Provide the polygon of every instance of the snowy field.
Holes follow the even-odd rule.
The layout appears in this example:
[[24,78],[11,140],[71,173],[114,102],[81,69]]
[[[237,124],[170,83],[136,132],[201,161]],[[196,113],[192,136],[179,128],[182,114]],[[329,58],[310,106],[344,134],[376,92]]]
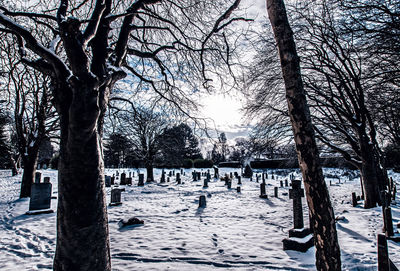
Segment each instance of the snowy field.
[[[279,197],[275,199],[273,188],[292,173],[299,175],[295,170],[268,170],[267,191],[269,199],[259,199],[259,184],[242,177],[241,193],[236,193],[237,179],[232,182],[232,189],[228,190],[222,181],[212,179],[208,188],[202,188],[203,181],[192,182],[191,170],[185,170],[186,176],[182,176],[183,184],[177,185],[173,177],[169,183],[161,184],[147,184],[143,187],[137,187],[138,176],[137,171],[125,169],[125,172],[135,171],[134,186],[126,186],[126,191],[122,193],[123,205],[108,207],[112,261],[112,270],[294,270],[315,270],[315,249],[311,248],[305,253],[282,250],[282,239],[287,238],[289,229],[293,227],[292,203],[288,195],[289,187],[279,188]],[[0,270],[51,270],[55,247],[56,227],[56,213],[29,216],[24,213],[28,210],[29,199],[18,200],[21,175],[11,178],[11,171],[0,171]],[[380,207],[364,210],[361,204],[355,208],[351,206],[351,191],[360,195],[360,184],[355,172],[346,172],[336,169],[324,169],[336,216],[344,216],[344,220],[338,220],[337,227],[341,250],[343,270],[377,270],[377,256],[376,235],[382,231],[383,221]],[[400,245],[389,241],[389,251],[392,261],[400,268]],[[140,226],[120,228],[118,221],[134,217],[144,220],[144,225]],[[57,170],[42,170],[42,177],[50,176],[53,184],[53,196],[57,196]],[[392,213],[395,230],[400,219],[399,198],[392,205]],[[199,195],[207,195],[207,208],[198,208]],[[303,197],[305,225],[308,225],[307,207]],[[389,173],[399,185],[400,174]],[[220,175],[240,169],[220,169]],[[155,178],[159,183],[161,171],[155,170]],[[52,199],[52,209],[56,210],[57,200]],[[105,174],[112,175],[116,170],[107,169]],[[106,188],[108,203],[110,200],[110,188]],[[275,179],[271,179],[273,171]]]

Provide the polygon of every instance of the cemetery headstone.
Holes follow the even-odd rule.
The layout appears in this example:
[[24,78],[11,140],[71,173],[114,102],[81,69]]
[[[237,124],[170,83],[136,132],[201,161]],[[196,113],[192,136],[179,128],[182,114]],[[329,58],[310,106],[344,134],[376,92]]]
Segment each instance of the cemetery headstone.
[[111,206],[115,206],[120,205],[122,204],[121,199],[121,192],[124,190],[119,188],[115,188],[111,190],[111,200],[109,205]]
[[114,185],[115,183],[115,176],[112,176],[111,179],[111,185]]
[[197,180],[201,180],[201,174],[200,176],[201,173],[200,172],[196,172],[197,176]]
[[306,252],[314,243],[314,239],[311,232],[310,228],[304,228],[302,205],[301,198],[304,197],[304,189],[301,188],[301,180],[292,180],[292,189],[289,190],[289,198],[293,200],[293,212],[294,228],[289,231],[289,238],[285,238],[283,241],[283,250],[293,250],[297,251]]
[[199,199],[199,207],[202,208],[206,207],[206,199],[205,195],[201,195]]
[[105,175],[105,187],[111,187],[111,176]]
[[214,171],[214,178],[217,179],[219,178],[219,168],[218,168],[215,166],[213,167]]
[[237,188],[237,192],[240,193],[241,193],[241,187],[239,185]]
[[288,185],[288,181],[289,180],[285,179],[285,187],[286,187],[290,186]]
[[207,188],[208,186],[208,179],[207,178],[205,179],[204,180],[203,188]]
[[253,172],[249,164],[246,164],[243,175],[243,177],[247,178],[251,178],[253,174]]
[[139,176],[138,186],[144,186],[144,174],[142,173],[140,173]]
[[278,187],[274,187],[274,197],[278,197]]
[[126,180],[126,185],[132,185],[132,177],[127,177]]
[[32,214],[51,213],[54,211],[50,209],[51,205],[52,184],[49,182],[47,183],[33,183],[31,187],[31,193],[29,205],[29,210],[26,214]]
[[35,183],[40,183],[41,181],[41,174],[42,176],[41,172],[36,172],[35,175]]
[[165,174],[164,170],[162,170],[160,183],[165,183]]
[[261,183],[260,186],[260,196],[258,197],[263,198],[268,198],[268,196],[266,194],[266,185],[265,183]]
[[280,187],[283,187],[283,181],[281,179],[280,183]]
[[352,206],[355,207],[357,206],[357,197],[355,192],[353,192],[352,195]]
[[233,173],[232,172],[228,173],[231,175],[229,175],[232,180],[233,176]]
[[232,181],[230,180],[228,180],[227,187],[229,189],[231,189]]
[[181,184],[181,180],[180,173],[176,173],[176,178],[177,184]]
[[242,184],[241,180],[241,176],[238,176],[238,184],[241,185]]
[[289,198],[294,200],[293,201],[293,213],[294,225],[294,229],[300,229],[304,227],[303,216],[302,206],[302,202],[301,198],[304,197],[304,189],[301,188],[301,181],[299,180],[293,180],[292,183],[292,189],[289,190]]
[[126,176],[125,172],[123,172],[120,177],[120,185],[126,185]]

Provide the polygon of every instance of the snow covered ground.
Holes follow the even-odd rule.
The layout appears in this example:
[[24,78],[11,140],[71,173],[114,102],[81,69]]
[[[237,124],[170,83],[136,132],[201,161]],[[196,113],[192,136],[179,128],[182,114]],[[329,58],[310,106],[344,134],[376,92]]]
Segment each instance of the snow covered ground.
[[[135,171],[134,186],[126,186],[126,191],[122,193],[123,205],[108,207],[112,261],[113,270],[277,270],[315,270],[315,249],[311,248],[305,253],[282,250],[282,239],[287,238],[289,229],[293,228],[292,215],[292,202],[287,195],[289,187],[279,188],[279,198],[273,197],[273,186],[279,186],[279,182],[296,170],[268,170],[267,191],[269,199],[259,199],[259,184],[246,178],[242,179],[242,193],[236,193],[237,179],[232,182],[232,189],[228,190],[222,181],[212,180],[207,188],[202,187],[203,182],[192,182],[191,171],[186,169],[182,185],[176,185],[172,177],[171,182],[164,184],[147,184],[143,187],[136,186],[138,178],[137,171],[125,169],[126,172]],[[18,199],[21,175],[11,178],[11,171],[0,171],[0,270],[47,270],[52,268],[52,258],[54,254],[56,230],[56,213],[37,215],[27,215],[29,199]],[[337,226],[341,250],[343,270],[377,270],[377,254],[376,237],[382,230],[383,222],[380,207],[364,210],[361,204],[355,208],[351,206],[351,191],[360,194],[359,179],[354,172],[347,172],[337,169],[324,169],[336,216],[344,216],[345,220],[338,220]],[[145,221],[143,226],[120,228],[118,221],[134,216]],[[389,241],[389,251],[392,261],[400,268],[400,245]],[[53,195],[57,197],[57,170],[42,170],[42,177],[50,176],[53,184]],[[392,208],[394,226],[400,221],[399,197]],[[207,208],[198,208],[199,195],[207,195]],[[305,224],[308,225],[307,207],[303,198]],[[220,175],[239,169],[220,169]],[[400,184],[400,174],[391,174],[397,183]],[[159,182],[161,170],[155,170],[155,176]],[[56,210],[57,200],[52,199],[52,209]],[[116,170],[107,169],[105,174],[112,175]],[[110,188],[106,188],[108,203],[110,200]],[[273,171],[275,179],[271,179]]]

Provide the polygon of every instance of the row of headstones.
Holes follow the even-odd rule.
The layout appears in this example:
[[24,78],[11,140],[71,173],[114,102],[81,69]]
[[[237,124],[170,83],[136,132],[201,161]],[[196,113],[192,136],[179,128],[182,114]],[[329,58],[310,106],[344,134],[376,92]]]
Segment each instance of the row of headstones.
[[35,180],[33,184],[32,182],[31,189],[31,194],[29,204],[29,211],[25,214],[32,214],[51,213],[54,211],[51,208],[52,189],[52,185],[50,181],[50,177],[44,177],[42,183],[41,180],[42,174],[39,172],[35,172]]

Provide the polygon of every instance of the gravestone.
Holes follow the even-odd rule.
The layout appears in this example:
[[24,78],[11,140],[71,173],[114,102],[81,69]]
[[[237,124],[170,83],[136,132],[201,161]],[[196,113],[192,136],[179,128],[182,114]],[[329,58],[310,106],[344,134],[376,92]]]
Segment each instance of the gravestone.
[[280,187],[283,187],[283,181],[281,179],[280,183]]
[[206,178],[209,182],[211,179],[211,175],[209,171],[208,171],[206,175]]
[[120,177],[120,185],[126,185],[126,176],[125,172],[123,172]]
[[201,178],[201,172],[196,172],[197,176],[196,175],[197,180],[199,180],[200,182]]
[[193,171],[192,174],[192,179],[193,181],[197,181],[197,176],[196,171]]
[[213,168],[214,170],[214,178],[217,179],[219,178],[219,168],[218,168],[214,166]]
[[205,179],[204,180],[203,188],[207,188],[208,186],[208,179],[207,178]]
[[111,176],[105,175],[105,187],[111,187]]
[[289,231],[289,238],[285,238],[283,241],[283,250],[293,250],[297,251],[306,252],[314,243],[314,239],[311,232],[310,228],[304,228],[303,214],[302,209],[302,205],[301,198],[304,197],[304,189],[301,188],[301,180],[292,180],[292,189],[289,190],[289,198],[293,200],[293,212],[294,228]]
[[237,192],[240,193],[241,193],[241,187],[239,185],[237,188]]
[[126,180],[126,185],[132,185],[132,177],[127,177]]
[[268,198],[268,196],[266,194],[266,185],[265,183],[261,183],[260,186],[260,196],[258,197],[263,198]]
[[384,222],[384,228],[386,237],[390,237],[394,235],[393,226],[392,215],[391,211],[391,207],[389,206],[388,206],[384,208],[384,216],[383,214]]
[[293,180],[292,183],[292,189],[289,190],[289,198],[294,200],[293,201],[293,213],[294,225],[294,229],[301,229],[304,227],[303,216],[302,206],[302,202],[301,198],[304,197],[304,189],[301,188],[301,181],[299,180]]
[[230,189],[231,189],[232,181],[230,180],[228,180],[227,184],[227,188]]
[[259,175],[257,173],[256,177],[256,181],[258,184],[259,180]]
[[109,205],[111,206],[115,206],[120,205],[122,204],[121,199],[121,193],[123,190],[124,189],[115,188],[111,190],[111,200]]
[[199,199],[199,208],[203,208],[206,207],[206,199],[205,195],[201,195]]
[[278,187],[274,187],[274,197],[278,197]]
[[272,179],[275,179],[274,176],[273,172],[272,175]]
[[247,178],[251,178],[253,174],[253,170],[251,168],[249,164],[246,164],[243,175],[243,177]]
[[140,173],[139,176],[138,186],[144,186],[144,174],[142,173]]
[[357,206],[357,197],[355,192],[353,192],[352,195],[352,206],[355,207]]
[[180,169],[180,172],[182,176],[183,174],[183,169]]
[[285,187],[286,187],[290,186],[288,185],[288,181],[289,180],[285,179]]
[[170,182],[170,177],[167,177],[167,182]]
[[31,187],[31,193],[29,205],[29,210],[26,214],[32,214],[51,213],[54,211],[50,209],[51,205],[52,184],[49,182],[47,183],[33,183]]
[[239,174],[235,171],[234,173],[234,177],[237,178],[238,178]]
[[266,174],[262,173],[262,183],[266,184],[265,183],[265,175]]
[[181,180],[180,173],[176,173],[176,178],[177,184],[181,184]]
[[36,172],[35,175],[35,183],[40,183],[41,181],[41,174],[42,176],[41,172]]
[[238,176],[238,184],[241,185],[242,184],[241,180],[241,176]]
[[164,170],[162,170],[160,183],[165,183],[165,174]]

